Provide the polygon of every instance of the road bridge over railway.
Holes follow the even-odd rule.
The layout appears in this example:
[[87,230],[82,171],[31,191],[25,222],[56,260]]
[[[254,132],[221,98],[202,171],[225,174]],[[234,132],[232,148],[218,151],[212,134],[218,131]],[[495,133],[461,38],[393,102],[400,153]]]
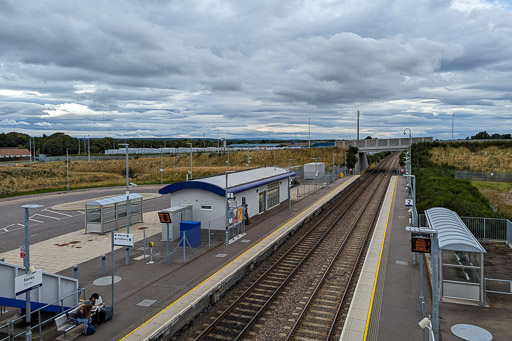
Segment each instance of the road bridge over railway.
[[414,143],[425,142],[432,142],[434,137],[412,137],[411,139],[407,138],[376,139],[354,140],[335,141],[335,146],[341,148],[357,147],[359,151],[358,156],[358,161],[355,167],[355,173],[358,173],[369,166],[368,161],[366,157],[366,153],[376,153],[386,151],[396,152],[397,151],[404,151],[408,149],[410,142]]
[[[336,141],[334,146],[341,148],[348,148],[352,146],[357,147],[360,152],[366,152],[375,153],[385,151],[398,151],[407,150],[409,146],[410,140],[409,138],[392,138],[390,139],[374,139],[356,140],[352,140]],[[432,142],[434,137],[412,137],[412,143],[427,142]]]

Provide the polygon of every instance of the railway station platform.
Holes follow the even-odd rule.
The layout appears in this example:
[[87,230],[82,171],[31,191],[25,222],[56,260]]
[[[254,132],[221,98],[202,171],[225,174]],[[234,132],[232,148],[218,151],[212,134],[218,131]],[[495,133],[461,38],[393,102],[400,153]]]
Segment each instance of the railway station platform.
[[[125,265],[125,250],[117,246],[114,253],[115,275],[119,280],[114,287],[114,318],[105,324],[99,325],[94,335],[86,336],[90,340],[139,340],[150,339],[173,332],[188,322],[190,317],[205,308],[245,274],[254,264],[272,252],[303,224],[313,218],[326,204],[359,177],[349,175],[293,203],[292,209],[288,210],[288,201],[252,219],[244,237],[227,246],[221,243],[195,250],[195,258],[188,249],[185,265],[179,253],[173,256],[171,264],[166,265],[165,244],[160,237],[161,225],[155,212],[144,213],[144,222],[131,226],[130,233],[134,233],[135,245],[131,250],[130,265]],[[111,285],[98,285],[101,275],[101,255],[106,253],[107,265],[106,274],[110,276],[110,236],[86,234],[81,231],[72,233],[31,245],[31,263],[46,270],[73,277],[73,265],[78,265],[80,286],[85,288],[87,297],[97,291],[108,305],[112,300]],[[153,264],[148,264],[149,256],[144,259],[141,249],[144,229],[149,239],[159,246],[159,255],[155,257]],[[16,249],[0,255],[9,262],[20,261]],[[79,329],[76,336],[69,332],[68,336],[80,338]],[[117,232],[125,232],[124,228]]]
[[[406,177],[392,176],[374,233],[340,339],[344,341],[381,340],[429,340],[428,332],[425,328],[425,339],[419,324],[423,317],[419,310],[420,282],[419,264],[413,264],[410,232],[405,231],[405,227],[409,225],[408,207],[405,207],[406,191]],[[495,340],[512,340],[512,326],[506,322],[512,317],[512,299],[506,295],[491,297],[495,301],[492,307],[484,307],[472,304],[465,305],[446,302],[440,302],[440,340],[447,341],[463,340],[451,333],[451,327],[457,324],[475,325],[486,330],[492,334]],[[426,315],[432,315],[431,285],[427,266],[425,261],[423,283]],[[502,248],[509,249],[504,244]],[[486,259],[486,263],[492,261]]]

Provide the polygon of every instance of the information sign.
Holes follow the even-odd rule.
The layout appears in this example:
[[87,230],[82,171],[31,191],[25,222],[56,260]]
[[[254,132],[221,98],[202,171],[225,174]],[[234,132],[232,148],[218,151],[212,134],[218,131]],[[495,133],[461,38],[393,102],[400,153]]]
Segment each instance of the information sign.
[[133,247],[134,245],[134,239],[133,234],[123,233],[114,233],[114,245],[119,246],[124,246]]
[[158,215],[161,223],[171,223],[170,213],[168,212],[158,212]]
[[239,207],[238,210],[238,221],[241,222],[242,222],[243,219],[242,214],[242,207]]
[[412,207],[414,203],[413,199],[405,199],[405,206],[408,207]]
[[25,250],[25,246],[23,245],[21,246],[20,247],[20,258],[25,258],[26,255]]
[[38,270],[33,273],[26,274],[21,276],[15,277],[15,292],[16,296],[17,296],[34,289],[42,286],[42,270]]
[[412,252],[431,253],[431,239],[427,237],[423,236],[413,236],[411,240],[412,248]]

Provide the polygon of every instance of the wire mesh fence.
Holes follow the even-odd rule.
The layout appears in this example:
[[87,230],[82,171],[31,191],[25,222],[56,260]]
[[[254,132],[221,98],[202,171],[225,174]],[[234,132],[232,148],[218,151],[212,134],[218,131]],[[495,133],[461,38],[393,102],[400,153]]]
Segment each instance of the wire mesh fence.
[[504,182],[508,182],[512,181],[512,173],[507,173],[485,172],[481,172],[459,171],[455,171],[455,177],[461,179],[471,180],[476,181],[489,181]]
[[[460,217],[461,219],[475,237],[484,241],[490,240],[501,241],[507,241],[512,244],[512,224],[509,220],[505,219],[478,217]],[[419,226],[428,226],[424,214],[419,214]]]

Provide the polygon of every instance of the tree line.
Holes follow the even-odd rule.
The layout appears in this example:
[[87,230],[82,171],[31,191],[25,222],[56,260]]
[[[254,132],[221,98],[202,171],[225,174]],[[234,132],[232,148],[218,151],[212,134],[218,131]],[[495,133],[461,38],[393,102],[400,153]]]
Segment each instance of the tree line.
[[[217,147],[220,142],[216,139],[171,139],[167,140],[161,139],[114,139],[109,137],[99,138],[76,138],[60,132],[48,136],[44,134],[42,137],[32,137],[30,142],[30,136],[24,133],[12,132],[0,134],[0,147],[30,148],[31,144],[35,155],[44,154],[52,156],[65,155],[67,148],[69,154],[87,154],[90,148],[90,154],[102,154],[108,149],[112,149],[125,148],[119,144],[128,143],[130,148],[162,148],[166,147],[170,148],[189,147],[188,143],[192,143],[193,147]],[[255,142],[248,140],[232,140],[227,142],[228,144],[235,143],[246,144]],[[284,141],[270,140],[258,140],[259,143],[281,143]]]

